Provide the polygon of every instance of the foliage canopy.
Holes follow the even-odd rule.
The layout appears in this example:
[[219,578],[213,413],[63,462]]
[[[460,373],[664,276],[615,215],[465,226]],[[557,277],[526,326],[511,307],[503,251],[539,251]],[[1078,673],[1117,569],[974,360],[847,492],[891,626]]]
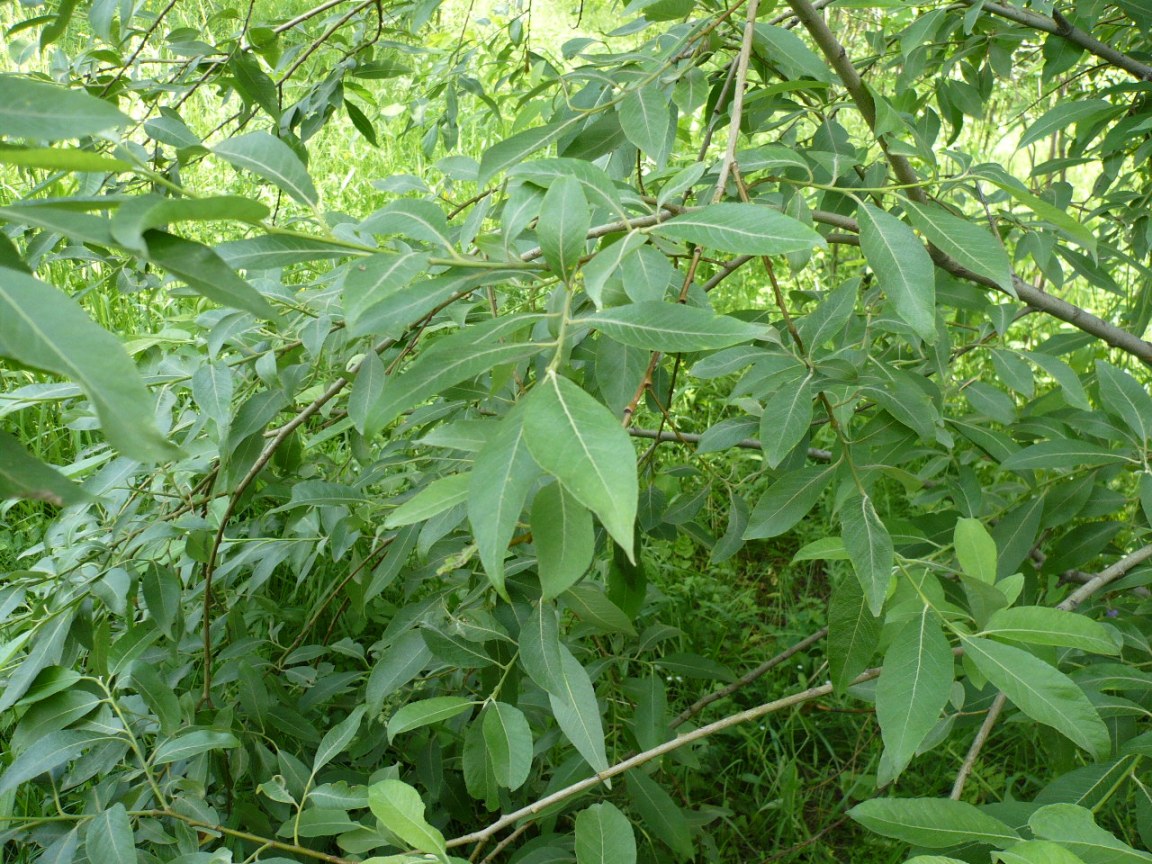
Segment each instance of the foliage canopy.
[[[637,0],[601,14],[617,29],[546,47],[547,12],[530,6],[446,12],[438,0],[326,2],[312,8],[63,0],[1,8],[8,54],[0,82],[0,484],[4,580],[0,587],[0,839],[20,860],[105,862],[358,861],[605,862],[751,858],[890,860],[1001,862],[1151,861],[1150,644],[1152,272],[1152,7],[1144,0],[1055,4]],[[821,618],[772,659],[739,645],[740,673],[667,620],[673,556],[717,577],[748,570],[799,590]],[[836,790],[830,813],[796,798],[740,805],[779,808],[811,835],[783,850],[754,834],[730,843],[743,815],[712,797],[710,770],[724,757],[753,782],[790,771]],[[762,765],[713,743],[816,703],[846,713],[789,765]],[[989,766],[984,747],[1013,740],[1033,761]]]

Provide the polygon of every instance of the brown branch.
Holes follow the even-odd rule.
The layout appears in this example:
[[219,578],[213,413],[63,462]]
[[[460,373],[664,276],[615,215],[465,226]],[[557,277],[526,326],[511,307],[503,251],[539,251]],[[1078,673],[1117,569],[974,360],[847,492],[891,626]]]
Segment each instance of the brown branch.
[[[688,444],[698,444],[703,435],[695,433],[689,433],[661,430],[653,430],[629,427],[628,432],[634,437],[663,442],[674,442]],[[832,455],[830,451],[819,448],[809,448],[807,452],[808,458],[815,461],[826,462],[831,461]],[[737,448],[758,450],[762,450],[762,444],[758,439],[748,438],[736,442],[733,446]]]
[[[999,3],[983,2],[982,6],[985,11],[1030,28],[1058,36],[1100,58],[1110,65],[1123,70],[1141,80],[1152,81],[1152,67],[1123,53],[1073,25],[1059,11],[1054,11],[1051,18],[1033,11],[1020,9]],[[968,5],[975,5],[982,0],[961,0]]]

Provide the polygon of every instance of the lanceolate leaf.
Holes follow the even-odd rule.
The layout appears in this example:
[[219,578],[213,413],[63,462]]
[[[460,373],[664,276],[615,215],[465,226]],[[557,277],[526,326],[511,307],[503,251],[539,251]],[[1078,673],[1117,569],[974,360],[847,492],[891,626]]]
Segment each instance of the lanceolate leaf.
[[987,584],[995,583],[997,576],[997,550],[995,541],[979,520],[968,518],[960,518],[957,523],[954,533],[954,544],[961,568],[970,577]]
[[621,343],[634,347],[672,353],[718,349],[753,340],[767,338],[770,331],[765,327],[714,313],[709,310],[676,303],[647,301],[607,309],[581,319],[581,323],[590,324]]
[[625,775],[629,798],[655,838],[668,845],[680,860],[690,858],[693,854],[692,834],[685,815],[669,794],[653,779],[641,771],[632,771]]
[[587,672],[579,662],[564,646],[560,644],[561,676],[559,683],[562,689],[561,695],[549,694],[549,700],[558,725],[580,754],[595,771],[602,771],[608,768],[603,728],[596,695]]
[[359,730],[366,708],[361,705],[353,709],[349,716],[336,725],[326,733],[314,755],[312,769],[314,773],[327,764],[349,746]]
[[869,496],[852,495],[841,505],[840,516],[844,543],[873,615],[879,615],[884,603],[892,573],[894,554],[893,544],[887,529],[877,514]]
[[926,606],[922,612],[903,626],[897,633],[884,656],[883,671],[876,688],[876,712],[887,754],[892,764],[892,777],[898,776],[911,759],[924,739],[936,724],[950,694],[953,678],[953,660],[950,648],[934,612]]
[[1018,834],[1006,824],[967,803],[948,799],[919,798],[913,799],[886,798],[865,801],[848,811],[851,817],[876,833],[918,846],[933,849],[940,849],[971,843],[979,843],[1001,846],[1020,839]]
[[247,282],[239,277],[215,251],[199,243],[160,230],[149,230],[143,236],[147,249],[146,257],[163,268],[197,292],[218,303],[251,312],[261,318],[275,318],[276,314],[266,300]]
[[858,207],[861,247],[882,288],[891,300],[898,315],[915,330],[918,335],[927,342],[934,342],[936,337],[935,304],[935,279],[931,258],[911,229],[903,222],[886,212],[867,204]]
[[71,730],[65,730],[52,733],[41,738],[15,758],[0,777],[0,795],[7,793],[23,783],[61,766],[75,758],[84,750],[103,739],[94,733]]
[[531,768],[533,737],[527,720],[522,712],[514,706],[496,701],[485,711],[482,722],[484,739],[497,782],[502,786],[515,791],[527,780]]
[[1077,805],[1060,803],[1042,807],[1031,816],[1028,824],[1037,837],[1057,842],[1090,864],[1149,864],[1152,860],[1152,854],[1136,850],[1096,824],[1091,811]]
[[540,601],[522,626],[520,634],[520,660],[525,670],[534,682],[553,696],[563,698],[568,692],[564,676],[564,663],[559,634],[555,604],[548,601]]
[[435,479],[390,514],[385,521],[385,527],[392,528],[416,523],[429,519],[453,507],[465,503],[468,497],[471,478],[468,472]]
[[504,560],[509,542],[513,537],[529,491],[540,473],[525,441],[522,410],[514,409],[500,424],[498,431],[477,455],[468,492],[468,513],[480,558],[492,584],[503,594],[504,588]]
[[761,498],[750,515],[744,535],[746,539],[759,539],[775,537],[787,531],[798,523],[814,506],[835,472],[835,465],[802,467],[782,474]]
[[404,732],[450,719],[469,710],[475,704],[467,699],[456,696],[440,696],[409,703],[400,708],[391,718],[388,723],[388,736],[391,741]]
[[300,202],[315,207],[319,201],[318,193],[303,163],[293,150],[281,140],[265,132],[253,132],[245,135],[226,139],[212,149],[214,153],[237,168],[247,170],[274,184]]
[[1121,418],[1141,443],[1146,446],[1152,437],[1152,398],[1144,385],[1140,384],[1131,374],[1102,361],[1096,361],[1096,369],[1101,399],[1105,410]]
[[765,461],[771,468],[776,468],[784,459],[808,434],[813,416],[813,398],[812,375],[807,375],[795,386],[784,386],[766,401],[760,423],[760,439]]
[[544,600],[554,599],[568,589],[585,573],[592,562],[594,551],[593,525],[590,512],[557,482],[544,487],[537,493],[532,505],[531,524],[534,545],[537,553],[539,574]]
[[1037,470],[1064,468],[1072,468],[1120,463],[1132,460],[1125,453],[1087,442],[1067,439],[1041,442],[1022,449],[1004,459],[1000,467],[1005,470]]
[[996,610],[986,623],[983,634],[1013,641],[1039,645],[1050,645],[1073,648],[1100,654],[1112,655],[1120,653],[1121,639],[1116,631],[1086,616],[1049,607],[1031,606],[1020,606]]
[[537,226],[537,233],[544,256],[553,272],[566,281],[570,281],[579,266],[580,259],[584,254],[591,215],[580,183],[575,177],[561,176],[554,181],[545,196]]
[[78,383],[89,397],[109,441],[126,455],[144,461],[158,461],[175,456],[179,452],[157,428],[153,416],[153,401],[133,364],[116,338],[95,324],[71,297],[22,273],[0,268],[0,354],[25,365],[62,375]]
[[541,468],[558,479],[568,492],[596,514],[613,539],[633,558],[633,527],[637,509],[638,485],[633,444],[614,416],[602,405],[569,380],[549,371],[528,398],[524,418],[525,440],[532,455]]
[[117,803],[95,816],[87,826],[85,850],[90,861],[111,864],[135,864],[138,858],[131,822],[123,804]]
[[989,681],[1003,692],[1021,711],[1034,720],[1055,729],[1098,758],[1108,752],[1110,742],[1107,729],[1096,710],[1081,689],[1059,670],[1026,651],[990,640],[975,637],[963,639],[966,654]]
[[802,223],[764,205],[748,203],[720,203],[678,216],[661,224],[652,230],[656,234],[676,240],[691,242],[707,248],[735,254],[776,255],[807,250],[826,243],[819,234]]
[[828,659],[833,685],[838,693],[844,692],[855,677],[867,668],[879,644],[881,629],[879,618],[871,613],[858,580],[851,576],[839,580],[833,589],[828,612]]
[[904,202],[914,227],[923,232],[930,242],[970,271],[988,278],[1008,292],[1014,294],[1011,267],[1007,253],[998,240],[982,227],[974,222],[955,216],[936,205],[919,204],[910,201]]
[[570,119],[534,128],[518,133],[488,149],[481,158],[478,180],[480,186],[486,185],[497,174],[521,163],[530,155],[546,147],[562,135],[567,129],[582,118],[578,115]]

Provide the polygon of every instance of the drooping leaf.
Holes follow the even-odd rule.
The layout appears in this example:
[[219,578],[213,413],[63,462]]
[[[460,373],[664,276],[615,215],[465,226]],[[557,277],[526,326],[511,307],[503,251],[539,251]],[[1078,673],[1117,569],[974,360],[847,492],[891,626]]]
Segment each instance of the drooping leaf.
[[530,727],[523,713],[517,707],[497,701],[492,703],[484,713],[482,722],[484,739],[495,777],[499,785],[514,791],[524,784],[527,779],[531,769],[533,739]]
[[633,558],[633,526],[637,511],[638,488],[634,450],[629,436],[606,408],[568,379],[549,371],[529,396],[524,415],[524,435],[529,451],[543,470],[556,477],[568,492],[596,514],[613,539]]
[[228,266],[216,251],[202,244],[160,230],[148,230],[143,236],[147,251],[146,257],[200,294],[223,305],[245,310],[261,318],[272,319],[277,317],[274,310],[260,293]]
[[648,85],[630,91],[619,104],[620,125],[627,139],[661,168],[666,162],[671,141],[669,133],[675,117],[673,105],[657,85]]
[[1142,444],[1146,445],[1152,437],[1152,399],[1145,386],[1140,384],[1131,374],[1099,359],[1096,363],[1096,369],[1100,395],[1105,410],[1119,417],[1128,427]]
[[685,815],[669,794],[653,779],[641,771],[632,771],[625,776],[629,798],[654,836],[669,847],[680,861],[691,858],[693,854],[692,833]]
[[908,621],[897,633],[884,656],[883,671],[876,688],[876,712],[893,778],[899,776],[937,722],[951,692],[954,664],[949,644],[934,613],[926,606],[921,614]]
[[765,255],[777,255],[808,250],[814,247],[826,245],[824,239],[808,226],[765,205],[746,203],[719,203],[675,217],[653,228],[653,233],[675,240],[682,240],[711,249],[736,254]]
[[561,644],[559,650],[561,665],[558,684],[562,692],[558,695],[549,692],[549,700],[553,714],[561,730],[588,764],[598,772],[608,768],[603,727],[595,691],[587,672],[577,659]]
[[20,272],[0,268],[0,354],[23,364],[65,376],[82,387],[94,407],[108,440],[126,455],[144,461],[160,461],[175,456],[179,452],[158,429],[153,417],[152,400],[132,362],[117,339],[94,323],[74,300],[56,289]]
[[247,170],[270,182],[300,202],[315,207],[319,202],[319,196],[304,164],[292,149],[281,140],[265,132],[253,132],[247,134],[226,139],[212,149],[214,153],[236,168]]
[[1098,758],[1107,753],[1110,746],[1108,731],[1095,708],[1081,689],[1063,673],[1027,651],[990,640],[974,637],[963,639],[966,654],[986,678],[999,689],[1025,714],[1037,722],[1052,727]]
[[746,539],[762,539],[774,537],[784,533],[797,524],[814,506],[835,473],[835,465],[814,465],[791,470],[782,474],[760,499],[750,515],[744,535]]
[[866,801],[852,808],[848,813],[852,818],[876,833],[918,846],[933,849],[940,849],[970,843],[981,843],[1000,846],[1020,839],[1018,834],[1006,824],[965,802],[939,798],[879,798]]
[[365,354],[357,372],[349,395],[348,406],[348,414],[359,433],[367,438],[372,438],[382,430],[385,424],[381,422],[379,408],[386,380],[386,366],[375,351],[370,350]]
[[893,543],[888,531],[874,508],[870,497],[856,494],[849,497],[841,506],[840,514],[843,540],[857,577],[862,587],[873,615],[879,615],[884,603],[891,577],[894,558]]
[[567,282],[571,280],[578,267],[585,250],[591,215],[580,183],[575,177],[561,176],[554,181],[545,196],[537,224],[537,234],[544,257],[552,271]]
[[860,228],[861,247],[881,286],[892,302],[897,314],[926,342],[933,343],[936,337],[935,302],[935,280],[931,258],[913,232],[906,224],[889,213],[867,204],[862,204],[857,211]]
[[552,483],[541,489],[536,495],[532,505],[531,522],[533,541],[537,554],[539,575],[544,599],[553,599],[568,589],[585,573],[592,562],[594,547],[593,525],[590,512],[558,483]]
[[540,601],[522,627],[520,635],[520,660],[525,670],[534,682],[553,696],[565,697],[568,691],[564,679],[564,663],[555,606],[552,602]]
[[866,669],[874,656],[879,644],[881,630],[879,618],[872,614],[858,580],[851,577],[840,579],[833,589],[829,603],[828,620],[828,658],[833,686],[838,693],[844,692],[855,677]]
[[634,347],[671,353],[698,351],[725,348],[739,343],[768,337],[768,328],[728,316],[718,315],[708,310],[676,303],[647,301],[610,308],[581,319],[581,323],[590,324],[621,343]]
[[760,425],[760,439],[765,462],[772,468],[776,468],[805,437],[809,432],[812,420],[814,395],[811,375],[806,375],[797,385],[783,387],[770,397],[765,403]]
[[482,187],[487,184],[499,173],[524,162],[529,155],[546,147],[557,139],[580,118],[578,116],[571,119],[537,127],[517,133],[486,150],[481,158],[477,183]]

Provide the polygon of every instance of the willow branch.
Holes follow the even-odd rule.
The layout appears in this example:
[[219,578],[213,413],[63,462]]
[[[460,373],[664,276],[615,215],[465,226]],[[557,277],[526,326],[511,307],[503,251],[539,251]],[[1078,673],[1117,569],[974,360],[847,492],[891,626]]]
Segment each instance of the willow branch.
[[[702,437],[700,434],[661,430],[653,430],[629,427],[628,431],[631,436],[639,438],[664,442],[675,442],[687,444],[698,444]],[[807,456],[814,461],[827,462],[833,457],[830,451],[819,448],[808,448]],[[759,450],[763,449],[760,440],[747,438],[736,442],[733,446],[737,448]]]
[[732,104],[729,113],[729,126],[727,143],[720,165],[719,175],[713,196],[713,203],[720,201],[723,197],[725,187],[735,161],[735,154],[739,139],[745,91],[756,23],[759,0],[749,0],[742,42],[737,61]]
[[[637,754],[589,777],[577,782],[504,816],[482,829],[450,840],[446,846],[450,848],[487,840],[493,835],[523,819],[536,816],[551,806],[594,788],[610,779],[682,747],[743,723],[754,721],[775,712],[802,704],[832,694],[833,688],[830,683],[796,693],[729,716],[676,737],[655,747]],[[858,684],[879,677],[881,669],[873,668],[862,673],[853,680],[852,684]]]
[[[998,3],[982,2],[983,10],[1033,29],[1058,36],[1100,58],[1110,65],[1123,70],[1141,80],[1152,81],[1152,67],[1123,53],[1073,25],[1063,15],[1056,11],[1049,17],[1036,12]],[[961,0],[969,6],[975,5],[982,0]]]

